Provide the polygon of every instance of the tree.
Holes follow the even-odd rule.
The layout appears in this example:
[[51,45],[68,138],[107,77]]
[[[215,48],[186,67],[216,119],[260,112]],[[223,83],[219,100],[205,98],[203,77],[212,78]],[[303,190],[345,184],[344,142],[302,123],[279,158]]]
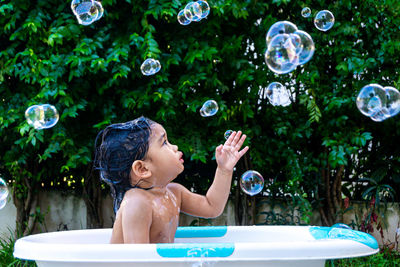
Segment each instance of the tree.
[[[373,82],[398,87],[398,70],[400,10],[395,0],[337,1],[294,1],[286,0],[262,1],[210,0],[211,12],[207,19],[185,26],[178,24],[176,16],[186,3],[175,0],[161,1],[102,0],[105,16],[90,26],[79,25],[71,11],[69,2],[52,0],[41,1],[1,0],[0,5],[0,95],[3,102],[0,107],[1,171],[12,182],[14,201],[17,207],[19,225],[28,234],[34,223],[31,213],[40,188],[73,189],[84,193],[89,212],[89,227],[102,227],[100,210],[102,193],[97,173],[93,173],[91,165],[94,139],[98,131],[111,123],[127,121],[143,115],[163,124],[170,138],[185,154],[188,169],[177,181],[202,193],[213,179],[213,154],[216,146],[224,141],[223,134],[227,129],[242,130],[248,135],[249,154],[247,163],[241,161],[235,175],[235,180],[248,168],[256,169],[266,178],[274,178],[279,189],[270,197],[287,196],[296,197],[320,207],[323,222],[328,225],[340,220],[343,181],[353,182],[381,168],[388,184],[399,190],[400,165],[399,148],[392,145],[400,134],[398,117],[375,123],[358,112],[355,102],[358,91],[365,85]],[[265,36],[271,24],[281,20],[289,20],[312,35],[317,49],[312,60],[289,74],[276,76],[264,64]],[[36,131],[25,122],[24,112],[28,106],[40,103],[55,104],[61,119],[54,128]],[[272,81],[279,81],[293,89],[294,102],[288,107],[273,107],[259,93]],[[328,9],[337,17],[334,27],[328,32],[318,31],[313,25],[312,18],[305,19],[299,14],[304,6],[309,6],[314,14],[317,10]],[[148,57],[160,59],[162,70],[154,76],[144,77],[140,72],[140,64]],[[205,118],[198,115],[199,108],[207,99],[215,99],[220,107],[216,116]],[[245,199],[237,186],[233,186],[238,211],[247,216],[248,200],[255,205],[255,200]],[[350,197],[357,197],[357,190],[351,190]],[[195,168],[207,164],[204,171]],[[249,223],[238,216],[239,223]]]

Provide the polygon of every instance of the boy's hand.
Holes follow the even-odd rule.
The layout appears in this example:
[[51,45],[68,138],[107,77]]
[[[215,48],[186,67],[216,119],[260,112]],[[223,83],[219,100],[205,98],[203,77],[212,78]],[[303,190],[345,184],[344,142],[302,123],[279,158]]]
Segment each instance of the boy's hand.
[[242,132],[238,130],[238,132],[234,131],[229,137],[223,145],[219,145],[216,149],[216,160],[219,168],[228,171],[232,171],[237,162],[247,151],[250,148],[247,146],[240,151],[239,150],[243,144],[246,138],[246,134],[241,136]]

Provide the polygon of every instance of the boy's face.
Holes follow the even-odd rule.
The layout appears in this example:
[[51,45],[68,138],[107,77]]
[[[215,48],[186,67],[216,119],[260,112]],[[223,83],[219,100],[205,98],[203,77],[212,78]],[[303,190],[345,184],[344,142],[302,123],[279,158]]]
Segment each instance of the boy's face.
[[152,125],[152,134],[149,141],[149,149],[147,155],[149,165],[149,169],[151,170],[152,174],[157,180],[160,183],[159,186],[165,186],[174,179],[184,170],[183,162],[183,153],[180,151],[178,151],[178,146],[172,144],[168,142],[166,130],[159,124],[157,123]]

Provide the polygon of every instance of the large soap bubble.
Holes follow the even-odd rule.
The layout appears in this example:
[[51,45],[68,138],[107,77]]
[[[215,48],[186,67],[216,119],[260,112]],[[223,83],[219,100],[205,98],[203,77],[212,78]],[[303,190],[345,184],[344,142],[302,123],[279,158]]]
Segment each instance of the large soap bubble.
[[146,76],[153,75],[161,70],[161,65],[159,61],[151,58],[147,58],[142,64],[140,68],[141,68],[141,70],[142,74]]
[[200,7],[201,13],[201,19],[205,18],[209,15],[210,11],[210,9],[209,4],[205,1],[202,0],[195,2],[198,3]]
[[189,2],[185,7],[184,9],[186,18],[192,21],[200,21],[202,18],[202,9],[199,4],[200,3],[194,2]]
[[59,116],[58,112],[55,107],[49,104],[43,104],[41,105],[34,105],[29,107],[25,112],[25,116],[29,125],[33,126],[37,130],[41,129],[45,129],[53,127],[58,121],[59,120]]
[[264,186],[264,180],[261,174],[256,171],[252,170],[249,170],[242,174],[240,181],[240,186],[242,190],[243,191],[247,194],[251,196],[253,196],[261,192]]
[[265,54],[265,60],[269,69],[278,74],[283,74],[288,73],[292,71],[296,68],[299,63],[299,57],[296,51],[296,47],[295,47],[289,34],[279,34],[272,38],[272,39],[268,46],[268,48]]
[[382,107],[386,106],[387,99],[385,91],[381,85],[377,84],[370,84],[363,87],[360,91],[357,97],[356,104],[361,113],[367,116],[372,116],[381,111]]
[[191,23],[191,20],[186,17],[190,17],[190,15],[186,15],[185,13],[191,12],[186,10],[182,10],[178,13],[177,17],[178,21],[181,25],[187,25]]
[[99,12],[102,12],[102,7],[100,10],[98,6],[102,4],[95,4],[95,1],[91,0],[73,0],[71,3],[71,7],[73,12],[76,16],[78,20],[79,23],[83,25],[89,25],[95,21],[99,18]]
[[266,90],[266,94],[269,101],[273,106],[287,106],[291,104],[289,93],[285,86],[278,82],[273,82],[268,85],[268,86]]
[[389,86],[382,88],[386,91],[385,92],[387,99],[386,107],[387,115],[387,116],[391,117],[397,115],[400,111],[400,93],[396,88]]
[[5,181],[1,178],[0,179],[0,201],[3,200],[7,199],[9,192],[8,187]]
[[297,26],[291,22],[287,21],[281,21],[274,23],[270,28],[267,33],[266,38],[267,46],[275,36],[279,34],[289,34],[293,33],[298,30]]
[[323,10],[318,12],[314,19],[314,24],[317,29],[323,31],[327,31],[333,27],[335,20],[334,15],[328,10]]
[[300,37],[301,41],[301,45],[302,49],[301,50],[298,54],[299,58],[299,65],[302,65],[306,63],[311,59],[314,54],[315,50],[315,46],[313,40],[310,35],[306,32],[299,30],[294,33],[294,34]]
[[201,116],[206,117],[212,116],[216,114],[217,113],[219,108],[217,102],[214,100],[209,100],[205,102],[200,110],[200,112]]

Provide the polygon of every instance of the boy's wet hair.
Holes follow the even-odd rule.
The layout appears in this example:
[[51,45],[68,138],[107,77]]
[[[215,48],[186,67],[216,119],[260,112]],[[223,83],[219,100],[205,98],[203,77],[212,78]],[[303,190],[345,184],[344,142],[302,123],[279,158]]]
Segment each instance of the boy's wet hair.
[[111,189],[111,193],[114,199],[114,212],[116,213],[119,208],[126,191],[137,186],[130,184],[130,175],[132,164],[135,160],[145,160],[149,147],[149,141],[151,134],[151,127],[155,122],[145,117],[141,116],[135,120],[123,123],[119,123],[110,125],[98,133],[95,142],[95,151],[94,168],[100,171],[100,179],[110,185]]

